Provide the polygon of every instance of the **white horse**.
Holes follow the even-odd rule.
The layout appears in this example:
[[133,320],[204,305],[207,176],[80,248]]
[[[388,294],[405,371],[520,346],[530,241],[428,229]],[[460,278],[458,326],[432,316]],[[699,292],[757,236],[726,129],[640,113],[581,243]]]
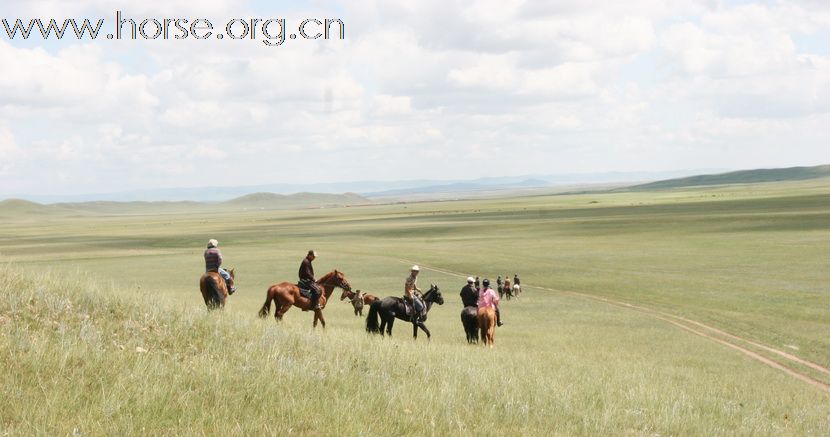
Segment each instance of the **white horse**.
[[521,291],[521,286],[518,284],[514,284],[512,288],[512,292],[513,296],[518,297],[522,290]]

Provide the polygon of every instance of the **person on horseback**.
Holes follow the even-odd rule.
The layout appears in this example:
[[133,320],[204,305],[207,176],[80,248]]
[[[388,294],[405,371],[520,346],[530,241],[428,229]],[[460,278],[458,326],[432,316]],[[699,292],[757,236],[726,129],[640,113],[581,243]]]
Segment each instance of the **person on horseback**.
[[484,279],[482,284],[483,286],[478,295],[477,307],[482,308],[491,308],[495,309],[497,326],[501,327],[503,324],[500,317],[499,302],[500,301],[499,297],[490,287],[489,279]]
[[316,251],[310,249],[301,263],[298,274],[299,278],[299,282],[298,286],[309,290],[311,295],[311,305],[309,309],[314,310],[320,309],[319,302],[319,298],[322,292],[316,282],[312,263],[316,257]]
[[520,285],[520,281],[519,277],[517,273],[514,274],[513,284],[516,285]]
[[477,275],[475,278],[474,285],[477,292],[480,290],[480,279]]
[[478,299],[478,292],[474,286],[474,278],[468,276],[467,283],[461,290],[460,294],[462,301],[464,307],[472,306],[476,306]]
[[499,291],[501,291],[504,283],[504,280],[503,280],[501,275],[498,275],[497,280],[497,287]]
[[206,272],[217,272],[224,280],[229,294],[233,294],[237,289],[233,286],[233,282],[231,276],[226,270],[221,268],[221,266],[223,259],[221,252],[218,247],[219,243],[216,239],[210,239],[207,244],[207,248],[204,253],[204,257],[206,266]]
[[425,306],[419,295],[421,291],[417,286],[417,277],[420,270],[419,266],[415,265],[410,269],[410,275],[405,279],[404,296],[404,301],[408,303],[412,309],[411,314],[411,321],[415,322],[421,314]]

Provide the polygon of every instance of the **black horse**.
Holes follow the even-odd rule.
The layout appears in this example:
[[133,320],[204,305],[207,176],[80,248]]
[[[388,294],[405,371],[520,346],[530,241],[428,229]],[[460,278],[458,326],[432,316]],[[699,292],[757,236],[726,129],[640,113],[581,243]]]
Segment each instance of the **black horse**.
[[[406,312],[405,304],[403,298],[390,296],[372,303],[369,310],[366,321],[366,328],[367,332],[384,334],[384,329],[386,334],[391,336],[392,329],[395,318],[407,321],[411,321]],[[444,304],[444,300],[437,285],[431,285],[429,290],[422,297],[426,305],[424,316],[412,322],[413,328],[413,337],[417,338],[418,327],[424,331],[430,339],[431,333],[425,325],[426,315],[432,307],[433,303]],[[380,325],[378,325],[378,316],[380,319]]]
[[477,306],[465,306],[462,310],[460,315],[468,343],[473,344],[477,344],[479,337],[479,328],[477,316],[478,310]]

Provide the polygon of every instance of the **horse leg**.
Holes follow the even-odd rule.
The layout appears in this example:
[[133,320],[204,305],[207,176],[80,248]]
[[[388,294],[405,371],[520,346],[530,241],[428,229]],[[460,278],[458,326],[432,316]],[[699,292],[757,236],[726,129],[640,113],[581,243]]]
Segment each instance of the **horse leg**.
[[418,326],[419,325],[415,322],[412,323],[413,331],[413,339],[417,339]]
[[320,322],[323,328],[325,328],[325,321],[321,310],[319,309],[315,309],[314,311],[315,313],[313,325],[314,328],[316,328],[318,321]]
[[276,321],[281,321],[285,313],[291,308],[292,304],[290,303],[286,303],[281,306],[282,307],[276,308],[275,307],[275,312],[274,316]]
[[392,330],[395,319],[396,318],[392,317],[388,320],[387,333],[387,335],[391,336],[392,334]]
[[420,321],[419,321],[416,326],[416,330],[418,327],[425,332],[429,340],[430,338],[431,340],[431,334],[424,322]]

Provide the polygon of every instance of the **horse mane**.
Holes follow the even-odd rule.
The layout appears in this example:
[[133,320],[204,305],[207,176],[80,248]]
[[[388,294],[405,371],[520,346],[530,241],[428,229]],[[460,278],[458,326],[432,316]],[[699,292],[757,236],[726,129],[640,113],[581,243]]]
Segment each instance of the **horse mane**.
[[327,273],[321,277],[317,281],[318,284],[323,284],[330,279],[335,276],[338,272],[337,270],[333,270],[333,271]]

